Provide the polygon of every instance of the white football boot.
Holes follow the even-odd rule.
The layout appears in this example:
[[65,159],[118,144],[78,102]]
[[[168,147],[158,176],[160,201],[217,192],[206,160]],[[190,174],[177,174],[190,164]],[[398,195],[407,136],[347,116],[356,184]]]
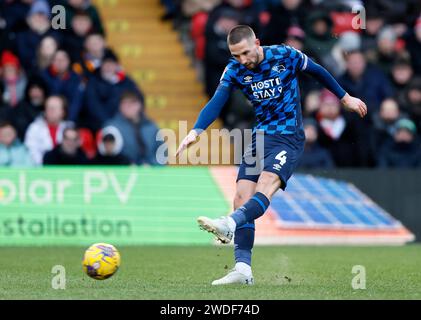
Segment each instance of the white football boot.
[[200,228],[204,230],[214,234],[220,242],[226,244],[230,243],[233,237],[235,230],[236,225],[234,221],[231,217],[225,216],[220,217],[222,218],[212,219],[207,217],[201,216],[196,219]]
[[251,272],[249,276],[245,275],[245,274],[238,271],[234,268],[225,276],[212,282],[212,285],[221,285],[238,284],[253,285],[254,283],[254,279]]

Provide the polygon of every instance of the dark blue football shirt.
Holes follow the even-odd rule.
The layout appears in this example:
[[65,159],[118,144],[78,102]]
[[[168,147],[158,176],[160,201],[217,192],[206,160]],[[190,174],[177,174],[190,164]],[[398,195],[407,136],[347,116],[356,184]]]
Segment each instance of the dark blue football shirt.
[[240,89],[252,103],[255,109],[256,119],[256,124],[255,129],[262,130],[269,134],[293,134],[298,129],[302,129],[302,121],[299,88],[297,74],[300,70],[305,70],[307,65],[308,59],[306,55],[300,51],[291,47],[284,45],[276,45],[272,46],[263,46],[264,58],[256,67],[255,69],[249,70],[233,58],[229,62],[221,78],[218,88],[231,91],[234,87]]

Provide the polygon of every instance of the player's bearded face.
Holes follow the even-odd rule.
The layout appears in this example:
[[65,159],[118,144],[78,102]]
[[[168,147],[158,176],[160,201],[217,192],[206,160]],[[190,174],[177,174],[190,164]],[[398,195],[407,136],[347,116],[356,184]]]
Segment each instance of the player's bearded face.
[[240,63],[249,69],[254,69],[258,65],[259,61],[259,40],[249,40],[245,39],[240,42],[236,44],[228,46],[233,57]]

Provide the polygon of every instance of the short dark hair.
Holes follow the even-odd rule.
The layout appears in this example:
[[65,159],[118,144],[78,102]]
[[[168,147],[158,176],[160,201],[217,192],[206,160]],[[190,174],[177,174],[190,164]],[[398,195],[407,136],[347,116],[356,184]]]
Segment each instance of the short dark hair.
[[112,61],[116,63],[119,63],[119,59],[117,54],[112,50],[107,48],[108,49],[105,49],[104,55],[102,59],[103,64],[106,61]]
[[367,60],[365,54],[364,56],[364,52],[360,49],[356,49],[354,50],[353,50],[346,52],[345,57],[346,61],[351,55],[356,54],[358,54],[362,56],[365,60]]
[[100,37],[105,40],[105,38],[103,34],[94,29],[95,30],[93,30],[89,32],[88,33],[85,37],[84,42],[86,42],[86,39],[92,36],[96,36]]
[[102,139],[103,142],[115,142],[116,140],[114,136],[114,135],[109,133],[109,134],[104,135]]
[[120,103],[124,100],[128,99],[131,100],[137,101],[143,104],[143,100],[139,95],[137,92],[128,90],[122,93],[120,99]]
[[409,57],[399,56],[394,60],[393,67],[400,66],[407,66],[412,67],[412,65]]
[[76,10],[73,14],[72,21],[74,17],[77,16],[81,16],[88,17],[92,22],[92,19],[90,15],[89,15],[87,11],[79,9],[80,10]]
[[12,124],[12,123],[7,120],[0,119],[0,129],[3,128],[7,127],[9,126],[14,128]]
[[76,133],[79,140],[80,138],[80,134],[78,130],[75,126],[69,125],[65,127],[63,131],[63,138],[65,137],[67,132],[72,131]]
[[245,39],[250,39],[256,36],[252,28],[246,25],[237,25],[231,29],[227,37],[227,41],[228,45],[233,45],[238,43]]

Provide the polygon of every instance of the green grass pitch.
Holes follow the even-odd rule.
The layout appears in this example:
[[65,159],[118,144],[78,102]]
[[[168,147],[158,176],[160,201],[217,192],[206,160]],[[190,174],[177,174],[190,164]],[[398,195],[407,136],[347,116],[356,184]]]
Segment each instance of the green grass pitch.
[[[81,263],[84,247],[35,247],[31,248],[11,247],[0,248],[0,299],[229,299],[269,299],[273,300],[290,299],[421,299],[421,245],[409,245],[401,247],[321,247],[299,246],[259,246],[254,249],[254,259],[253,268],[256,285],[250,286],[211,287],[211,281],[224,275],[233,264],[232,246],[143,246],[119,248],[122,258],[121,267],[112,278],[101,281],[91,279],[82,272]],[[66,290],[53,290],[51,284],[54,275],[51,271],[54,265],[64,265],[66,272]],[[366,289],[354,290],[351,285],[353,277],[352,268],[356,265],[365,266],[366,278]]]

